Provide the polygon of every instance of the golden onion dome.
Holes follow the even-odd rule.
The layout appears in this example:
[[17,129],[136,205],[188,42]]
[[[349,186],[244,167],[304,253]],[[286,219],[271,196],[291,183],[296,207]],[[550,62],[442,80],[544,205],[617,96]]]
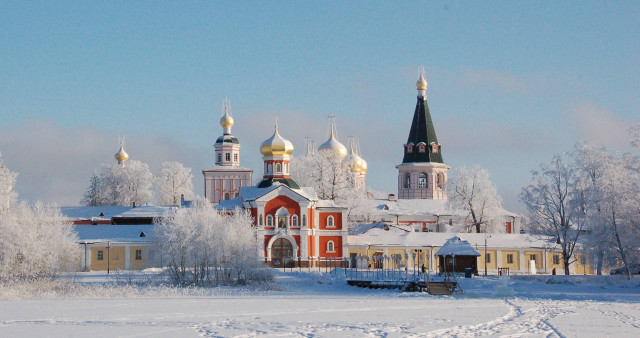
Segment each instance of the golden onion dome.
[[123,162],[127,160],[128,160],[129,156],[124,149],[123,142],[121,142],[121,146],[119,150],[115,155],[115,159],[119,162]]
[[228,107],[225,107],[225,112],[224,116],[220,119],[220,125],[224,128],[229,128],[233,126],[234,124],[234,119],[230,116],[228,111]]
[[418,80],[416,84],[418,90],[427,90],[427,82],[424,76],[424,74],[425,73],[421,72]]
[[284,156],[290,156],[294,149],[293,144],[289,141],[285,139],[280,135],[278,129],[277,124],[273,136],[263,142],[262,143],[260,149],[261,154],[265,157]]
[[351,150],[350,155],[352,159],[353,167],[352,165],[351,170],[355,172],[359,172],[363,174],[366,174],[368,167],[367,162],[355,151],[354,150],[353,145]]
[[348,155],[347,148],[340,142],[335,138],[334,131],[334,126],[332,122],[331,126],[331,130],[329,139],[324,143],[319,146],[318,151],[330,151],[337,155],[338,157],[343,158]]

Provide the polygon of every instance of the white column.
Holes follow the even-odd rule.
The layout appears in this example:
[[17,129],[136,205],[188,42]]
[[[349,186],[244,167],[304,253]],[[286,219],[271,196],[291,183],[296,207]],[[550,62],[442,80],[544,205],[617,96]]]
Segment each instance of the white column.
[[129,270],[131,268],[130,255],[130,247],[129,245],[125,245],[125,270]]

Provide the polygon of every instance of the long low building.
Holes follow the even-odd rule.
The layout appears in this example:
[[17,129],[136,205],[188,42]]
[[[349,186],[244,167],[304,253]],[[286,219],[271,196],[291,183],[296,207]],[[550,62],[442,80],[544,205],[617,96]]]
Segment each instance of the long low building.
[[[508,272],[512,274],[529,274],[536,273],[551,274],[555,268],[558,274],[564,274],[564,268],[561,251],[559,247],[552,238],[526,234],[464,233],[417,232],[404,228],[385,223],[373,223],[359,226],[348,238],[348,258],[351,266],[357,265],[361,268],[386,268],[392,266],[377,266],[371,262],[381,261],[385,264],[396,264],[395,268],[420,268],[424,264],[426,269],[433,271],[439,271],[435,254],[451,238],[456,236],[463,240],[467,241],[482,255],[477,258],[477,271],[482,272],[486,271],[491,274],[496,274],[502,269],[508,268]],[[570,265],[570,273],[575,274],[590,274],[594,273],[583,255],[576,253],[576,261]],[[394,260],[390,257],[400,257],[400,261]],[[380,256],[389,258],[385,259],[375,259]]]

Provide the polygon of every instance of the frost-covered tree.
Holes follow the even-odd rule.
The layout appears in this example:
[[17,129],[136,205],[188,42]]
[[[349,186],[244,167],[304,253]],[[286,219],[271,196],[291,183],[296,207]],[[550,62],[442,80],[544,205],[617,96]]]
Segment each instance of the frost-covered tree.
[[159,205],[178,205],[183,194],[184,198],[190,200],[194,197],[191,168],[187,168],[178,162],[163,162],[160,174],[156,176],[154,180],[156,184],[156,200]]
[[239,284],[264,281],[271,278],[258,259],[257,245],[250,215],[239,209],[230,214],[219,214],[206,199],[199,198],[194,200],[190,208],[181,208],[166,214],[156,222],[159,249],[172,281],[177,285],[218,285]]
[[0,154],[0,215],[7,212],[16,199],[17,198],[17,194],[13,189],[15,185],[17,176],[18,174],[8,169],[4,163],[1,158],[1,152]]
[[614,159],[603,145],[586,142],[580,142],[575,145],[571,156],[577,175],[577,181],[576,188],[578,189],[582,203],[582,209],[586,216],[585,223],[585,227],[589,235],[583,237],[583,251],[590,257],[590,261],[594,263],[598,275],[602,274],[603,268],[606,268],[612,254],[610,242],[608,236],[608,230],[601,221],[602,199],[602,180],[607,171],[607,167]]
[[576,169],[569,165],[565,164],[560,155],[555,155],[550,163],[540,165],[540,171],[532,171],[532,183],[524,187],[520,195],[521,200],[527,208],[532,232],[544,235],[552,236],[561,247],[562,251],[565,275],[569,275],[569,266],[574,256],[574,251],[587,219],[583,208],[584,204],[582,191],[579,187],[579,180]]
[[147,164],[134,160],[129,160],[125,167],[117,164],[104,165],[100,175],[101,191],[103,196],[102,205],[114,205],[129,206],[135,203],[139,205],[144,204],[149,204],[152,200],[152,189],[153,177]]
[[495,187],[491,181],[489,172],[477,165],[471,168],[463,167],[453,169],[450,174],[449,185],[449,202],[453,210],[463,210],[464,212],[455,223],[462,224],[462,231],[468,231],[472,230],[478,233],[483,232],[503,232],[503,216],[502,200]]
[[304,156],[297,158],[292,158],[291,163],[291,177],[301,186],[306,186],[313,187],[320,199],[331,200],[338,202],[349,200],[354,198],[358,198],[366,193],[363,188],[355,188],[354,176],[351,170],[352,165],[350,156],[343,158],[331,151],[320,151],[316,153],[310,153]]
[[87,189],[81,202],[82,205],[87,206],[97,206],[104,205],[101,180],[100,176],[95,171],[90,179],[90,183]]
[[0,280],[15,279],[24,280],[45,277],[54,277],[59,271],[75,271],[78,266],[80,254],[80,247],[76,244],[77,238],[68,219],[62,215],[59,208],[43,204],[39,202],[31,206],[24,202],[12,208],[11,213],[0,215],[0,268]]
[[640,182],[639,174],[629,170],[618,160],[614,160],[606,166],[599,183],[600,187],[598,197],[598,209],[595,214],[605,231],[600,234],[616,253],[629,278],[631,278],[631,272],[630,267],[631,263],[637,260],[639,256],[637,252],[640,247],[639,243],[640,237],[637,225],[640,225],[639,218],[640,203],[638,203],[638,197]]

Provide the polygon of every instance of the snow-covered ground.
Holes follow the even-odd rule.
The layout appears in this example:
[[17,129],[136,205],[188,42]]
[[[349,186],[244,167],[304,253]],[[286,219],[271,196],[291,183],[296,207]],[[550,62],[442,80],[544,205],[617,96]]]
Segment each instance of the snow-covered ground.
[[106,337],[177,337],[218,336],[375,336],[403,337],[408,336],[516,336],[566,336],[571,337],[640,336],[640,280],[627,281],[616,277],[578,276],[537,276],[513,277],[507,284],[514,289],[515,297],[497,298],[494,290],[503,283],[494,277],[459,280],[465,294],[454,296],[434,296],[418,293],[405,293],[394,290],[373,290],[347,286],[343,276],[313,272],[279,272],[275,273],[277,283],[263,290],[222,288],[204,289],[183,289],[125,286],[102,287],[103,281],[128,279],[127,275],[105,275],[101,273],[77,274],[74,278],[81,283],[80,290],[32,291],[37,295],[19,300],[6,286],[0,290],[0,337],[79,336]]

